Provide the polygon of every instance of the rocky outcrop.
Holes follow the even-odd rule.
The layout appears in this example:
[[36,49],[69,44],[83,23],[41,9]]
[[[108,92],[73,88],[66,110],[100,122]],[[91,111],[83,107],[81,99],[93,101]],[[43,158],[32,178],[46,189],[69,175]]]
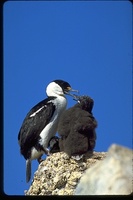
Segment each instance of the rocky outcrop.
[[96,164],[87,170],[86,171],[82,177],[78,186],[75,193],[77,195],[122,195],[131,194],[133,191],[133,187],[132,183],[133,173],[132,163],[133,153],[130,149],[120,146],[113,144],[110,148],[108,152],[108,156],[102,161]]
[[106,157],[106,153],[104,152],[99,152],[101,153],[96,152],[92,153],[88,152],[79,160],[75,160],[71,158],[69,158],[67,154],[62,152],[58,152],[53,154],[48,157],[42,162],[40,164],[37,171],[35,172],[33,181],[28,191],[25,191],[26,195],[73,195],[75,191],[77,185],[80,179],[84,173],[86,169],[90,168],[91,167],[96,163],[100,162],[102,160]]
[[41,162],[39,166],[37,171],[35,172],[33,181],[29,189],[25,194],[28,195],[102,195],[107,194],[112,195],[117,194],[121,195],[122,194],[128,194],[132,193],[132,179],[133,175],[132,166],[132,150],[123,147],[118,145],[112,144],[108,152],[88,152],[79,160],[74,160],[73,158],[69,158],[67,154],[63,152],[54,153],[48,157],[47,157],[45,161]]

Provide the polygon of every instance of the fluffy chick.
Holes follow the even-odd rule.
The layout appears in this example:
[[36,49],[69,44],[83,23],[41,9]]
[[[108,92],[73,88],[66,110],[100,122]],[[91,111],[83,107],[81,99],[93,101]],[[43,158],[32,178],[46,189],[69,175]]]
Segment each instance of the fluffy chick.
[[60,151],[64,151],[65,152],[70,156],[82,155],[88,151],[93,151],[94,147],[95,147],[96,135],[95,128],[97,127],[97,123],[94,117],[93,118],[92,110],[94,103],[93,99],[88,96],[83,96],[77,97],[76,95],[76,101],[77,99],[78,103],[72,107],[66,110],[63,114],[58,125],[58,133],[61,138],[59,139],[59,143]]

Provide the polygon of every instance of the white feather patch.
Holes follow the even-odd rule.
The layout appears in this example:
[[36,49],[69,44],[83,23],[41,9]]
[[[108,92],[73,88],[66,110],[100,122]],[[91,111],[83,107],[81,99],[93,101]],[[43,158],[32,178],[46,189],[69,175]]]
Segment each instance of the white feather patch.
[[47,148],[48,147],[48,143],[51,137],[53,137],[56,133],[59,119],[61,115],[66,108],[67,102],[65,97],[61,96],[60,96],[54,100],[51,100],[52,104],[53,102],[56,107],[55,111],[50,121],[49,122],[41,132],[40,135],[41,138],[39,142],[43,147],[43,148]]
[[32,114],[29,116],[32,117],[34,116],[44,108],[44,106],[42,106],[42,107]]

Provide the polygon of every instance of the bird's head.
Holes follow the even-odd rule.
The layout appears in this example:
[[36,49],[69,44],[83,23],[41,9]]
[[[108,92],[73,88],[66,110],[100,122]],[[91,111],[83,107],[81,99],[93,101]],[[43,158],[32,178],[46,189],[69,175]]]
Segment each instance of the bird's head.
[[55,80],[53,81],[47,86],[46,90],[47,96],[64,96],[65,94],[75,97],[75,95],[70,93],[71,92],[78,92],[78,90],[76,90],[72,89],[69,83],[65,81],[61,80]]
[[81,96],[73,95],[75,96],[74,99],[74,100],[78,101],[78,104],[82,110],[85,110],[91,113],[94,103],[93,99],[91,97],[83,95],[84,96]]

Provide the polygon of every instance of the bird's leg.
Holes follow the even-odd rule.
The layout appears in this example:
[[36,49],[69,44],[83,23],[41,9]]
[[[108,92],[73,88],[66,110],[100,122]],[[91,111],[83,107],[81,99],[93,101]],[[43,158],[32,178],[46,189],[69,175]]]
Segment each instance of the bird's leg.
[[[46,155],[49,156],[50,154],[49,149],[45,148],[43,150]],[[37,160],[39,164],[44,160],[41,158],[43,154],[37,159]]]
[[41,158],[41,155],[37,160],[39,164],[44,160]]
[[41,158],[43,154],[41,154],[41,155],[37,160],[39,164],[44,160]]
[[50,152],[48,148],[44,148],[44,152],[48,157],[50,154]]

